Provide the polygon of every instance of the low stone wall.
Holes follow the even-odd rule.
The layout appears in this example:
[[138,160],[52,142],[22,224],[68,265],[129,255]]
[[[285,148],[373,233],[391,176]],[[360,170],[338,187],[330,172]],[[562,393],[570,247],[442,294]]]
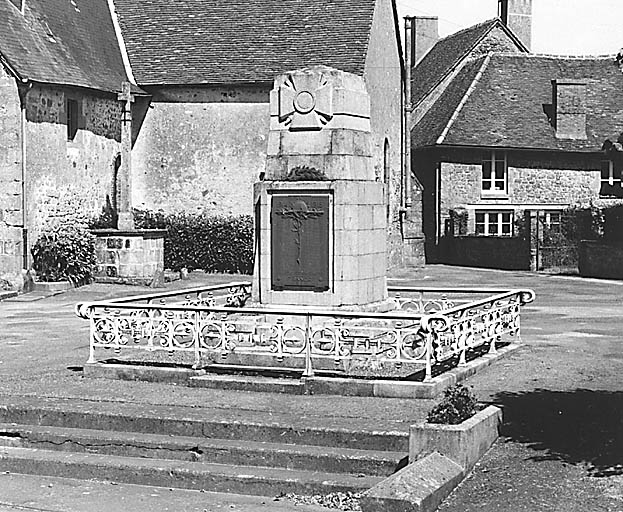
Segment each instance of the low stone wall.
[[143,230],[129,231],[107,230],[92,230],[96,237],[96,246],[97,269],[95,277],[97,281],[116,282],[151,282],[156,274],[164,270],[164,242],[165,230]]
[[615,279],[623,279],[623,244],[608,244],[595,241],[581,241],[579,247],[579,272],[582,277],[593,277]]
[[454,237],[448,236],[441,239],[438,248],[439,262],[454,265],[512,270],[530,270],[530,249],[528,244],[524,239],[517,237],[500,237],[468,236]]

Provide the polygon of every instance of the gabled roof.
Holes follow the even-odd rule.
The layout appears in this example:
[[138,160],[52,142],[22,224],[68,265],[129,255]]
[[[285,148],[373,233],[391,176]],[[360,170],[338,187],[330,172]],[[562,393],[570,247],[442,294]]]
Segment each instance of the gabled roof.
[[24,17],[10,0],[0,0],[0,54],[11,70],[21,79],[39,82],[77,86],[108,91],[119,91],[123,81],[127,81],[124,67],[115,32],[106,0],[27,0]]
[[[605,140],[623,131],[623,75],[613,57],[596,57],[578,58],[516,54],[511,55],[494,54],[469,63],[453,81],[435,105],[414,128],[412,143],[414,147],[436,145],[495,147],[580,152],[599,152]],[[558,139],[546,112],[551,112],[553,95],[552,84],[553,79],[570,79],[586,82],[586,140]]]
[[412,70],[412,105],[416,105],[430,93],[454,68],[473,51],[482,40],[496,27],[504,31],[515,44],[520,51],[528,52],[527,49],[499,18],[494,18],[464,29],[439,40]]
[[376,0],[114,0],[133,73],[139,85],[272,82],[275,75],[289,70],[316,65],[324,65],[363,75]]

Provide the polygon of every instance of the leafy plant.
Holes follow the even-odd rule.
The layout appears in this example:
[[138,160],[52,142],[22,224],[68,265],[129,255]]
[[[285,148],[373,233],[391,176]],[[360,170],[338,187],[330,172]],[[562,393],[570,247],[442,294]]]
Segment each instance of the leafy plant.
[[458,424],[473,416],[476,412],[477,401],[476,397],[470,389],[462,385],[458,384],[446,389],[442,400],[428,413],[427,420],[429,423],[442,424]]
[[31,250],[33,257],[33,266],[38,276],[39,280],[47,282],[68,280],[75,284],[83,284],[89,282],[93,276],[96,265],[94,237],[86,228],[76,225],[57,225],[42,233]]

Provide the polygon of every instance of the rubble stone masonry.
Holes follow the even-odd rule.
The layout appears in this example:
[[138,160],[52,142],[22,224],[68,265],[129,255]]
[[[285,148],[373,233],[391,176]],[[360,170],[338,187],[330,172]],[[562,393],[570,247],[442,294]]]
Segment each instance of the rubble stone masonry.
[[23,220],[22,213],[21,148],[20,125],[21,114],[18,90],[14,79],[0,66],[0,289],[8,283],[13,287],[19,281],[22,265],[22,226]]

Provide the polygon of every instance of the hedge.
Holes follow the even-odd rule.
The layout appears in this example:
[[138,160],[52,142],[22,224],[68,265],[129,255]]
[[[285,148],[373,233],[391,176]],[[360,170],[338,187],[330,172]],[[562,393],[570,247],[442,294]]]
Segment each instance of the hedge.
[[[211,272],[251,274],[253,269],[253,219],[250,215],[230,216],[214,216],[203,212],[197,213],[184,212],[168,213],[157,211],[134,209],[134,216],[136,229],[167,229],[164,251],[165,267],[175,271],[185,268],[189,270],[198,269]],[[112,227],[102,220],[103,216],[91,222],[91,227]]]

